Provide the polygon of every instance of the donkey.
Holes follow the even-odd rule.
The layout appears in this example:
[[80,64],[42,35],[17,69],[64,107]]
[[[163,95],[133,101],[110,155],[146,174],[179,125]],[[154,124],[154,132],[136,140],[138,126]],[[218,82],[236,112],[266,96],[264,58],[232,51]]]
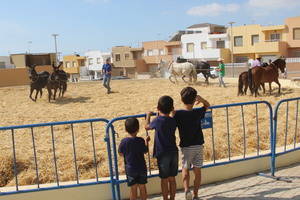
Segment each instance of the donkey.
[[[39,93],[40,93],[40,97],[42,97],[42,90],[45,86],[46,87],[50,73],[46,71],[38,72],[37,73],[35,69],[36,65],[31,65],[33,66],[28,66],[29,77],[31,81],[30,84],[30,96],[29,94],[30,99],[36,102],[38,94]],[[36,90],[36,94],[34,99],[32,98],[32,94],[34,90]]]

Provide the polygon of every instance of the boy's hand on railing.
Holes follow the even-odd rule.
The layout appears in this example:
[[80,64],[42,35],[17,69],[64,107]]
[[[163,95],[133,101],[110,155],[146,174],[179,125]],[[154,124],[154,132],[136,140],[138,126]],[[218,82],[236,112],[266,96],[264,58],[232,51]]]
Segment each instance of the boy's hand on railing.
[[147,144],[151,139],[150,136],[147,136],[146,139]]

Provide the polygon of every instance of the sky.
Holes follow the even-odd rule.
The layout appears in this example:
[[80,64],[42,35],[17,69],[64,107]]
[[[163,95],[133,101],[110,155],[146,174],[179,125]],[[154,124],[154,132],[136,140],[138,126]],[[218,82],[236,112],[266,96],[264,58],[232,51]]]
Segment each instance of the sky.
[[270,25],[283,24],[286,17],[300,16],[300,0],[1,0],[0,25],[0,56],[5,56],[14,53],[22,53],[29,51],[33,53],[54,52],[54,39],[51,35],[55,33],[60,35],[57,37],[58,51],[64,55],[76,52],[81,54],[88,50],[94,50],[109,51],[113,46],[124,45],[136,46],[141,45],[141,41],[162,40],[167,40],[174,33],[179,30],[183,30],[190,25],[200,23],[213,23],[227,26],[229,21],[237,22],[233,25],[253,24]]

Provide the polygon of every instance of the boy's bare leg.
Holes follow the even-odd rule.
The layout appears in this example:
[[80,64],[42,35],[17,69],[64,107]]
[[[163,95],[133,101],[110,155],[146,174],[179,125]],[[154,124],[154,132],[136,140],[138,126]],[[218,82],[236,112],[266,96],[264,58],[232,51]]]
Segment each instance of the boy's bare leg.
[[194,167],[193,170],[195,175],[194,186],[194,192],[193,190],[194,194],[194,197],[198,197],[198,191],[200,187],[201,183],[201,168]]
[[182,168],[182,172],[183,184],[185,192],[189,191],[189,180],[190,182],[189,169],[187,168]]
[[141,200],[146,200],[147,198],[147,194],[146,185],[144,184],[139,184],[140,196]]
[[136,200],[137,198],[137,191],[138,185],[136,184],[130,187],[131,190],[130,191],[130,200]]
[[163,200],[168,200],[169,189],[168,188],[168,178],[163,178],[165,179],[161,179],[161,188],[162,190]]
[[170,200],[175,200],[176,190],[176,181],[175,177],[169,177],[168,179],[170,191]]

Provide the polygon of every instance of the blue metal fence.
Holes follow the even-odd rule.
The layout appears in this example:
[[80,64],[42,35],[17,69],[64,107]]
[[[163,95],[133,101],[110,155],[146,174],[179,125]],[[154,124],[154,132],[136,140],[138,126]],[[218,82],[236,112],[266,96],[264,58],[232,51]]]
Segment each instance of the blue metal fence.
[[[213,106],[209,108],[208,112],[212,115],[217,112],[225,112],[225,117],[224,121],[226,125],[228,153],[228,161],[224,161],[216,162],[216,158],[215,153],[216,152],[215,145],[215,131],[214,124],[213,117],[211,126],[207,126],[207,128],[211,128],[212,145],[213,155],[213,163],[204,165],[203,168],[227,164],[261,157],[271,157],[271,152],[261,153],[259,146],[259,125],[257,105],[264,105],[268,112],[267,120],[269,121],[269,131],[270,139],[269,143],[271,143],[272,137],[272,132],[273,122],[272,118],[273,114],[271,105],[265,101],[254,101],[252,102],[238,103],[221,105]],[[234,158],[231,154],[231,147],[232,143],[230,140],[231,133],[229,115],[229,109],[239,109],[241,115],[243,135],[243,158]],[[121,196],[119,184],[126,182],[126,179],[119,180],[118,159],[117,150],[117,143],[115,135],[116,135],[116,131],[112,128],[116,122],[125,120],[132,117],[136,118],[140,118],[144,119],[146,115],[143,114],[139,115],[134,115],[115,118],[109,121],[107,125],[107,134],[112,138],[113,160],[114,161],[113,166],[114,170],[113,179],[114,177],[113,185],[114,183],[113,192],[116,194],[115,199],[121,199]],[[257,149],[256,155],[252,156],[246,156],[247,149],[246,140],[245,116],[244,107],[254,106],[255,108],[256,127],[252,127],[257,131],[257,142],[258,140],[256,151]],[[148,160],[148,176],[149,178],[158,176],[158,173],[151,173],[150,162]]]
[[[109,121],[107,119],[99,118],[96,119],[92,119],[71,121],[57,122],[26,125],[16,126],[0,127],[0,133],[4,131],[9,131],[11,134],[13,162],[13,167],[15,182],[15,191],[5,192],[1,192],[0,195],[5,195],[19,193],[27,192],[40,191],[52,189],[58,189],[72,187],[83,186],[97,184],[104,184],[109,183],[113,184],[111,180],[99,180],[99,177],[96,154],[95,140],[94,125],[96,123],[103,123],[103,137],[107,143],[107,149],[110,153],[109,144],[109,136],[104,134],[106,125]],[[24,131],[29,129],[31,136],[32,143],[33,155],[36,179],[36,189],[20,189],[18,178],[18,171],[16,151],[17,146],[15,140],[15,133],[18,129]],[[60,179],[58,169],[56,150],[56,145],[57,141],[55,138],[55,128],[62,125],[66,125],[70,126],[72,139],[72,144],[74,167],[74,171],[76,179],[76,184],[60,185]],[[88,183],[80,183],[79,173],[78,168],[77,161],[77,157],[75,137],[74,125],[78,125],[81,124],[87,124],[90,129],[90,136],[92,139],[91,143],[92,143],[93,164],[95,169],[95,180]],[[53,157],[54,168],[55,174],[56,186],[41,187],[39,169],[37,153],[36,146],[36,137],[38,133],[35,133],[35,129],[39,127],[50,128]],[[111,165],[109,162],[109,169]],[[30,145],[29,143],[24,145]],[[110,157],[107,158],[110,160]]]

